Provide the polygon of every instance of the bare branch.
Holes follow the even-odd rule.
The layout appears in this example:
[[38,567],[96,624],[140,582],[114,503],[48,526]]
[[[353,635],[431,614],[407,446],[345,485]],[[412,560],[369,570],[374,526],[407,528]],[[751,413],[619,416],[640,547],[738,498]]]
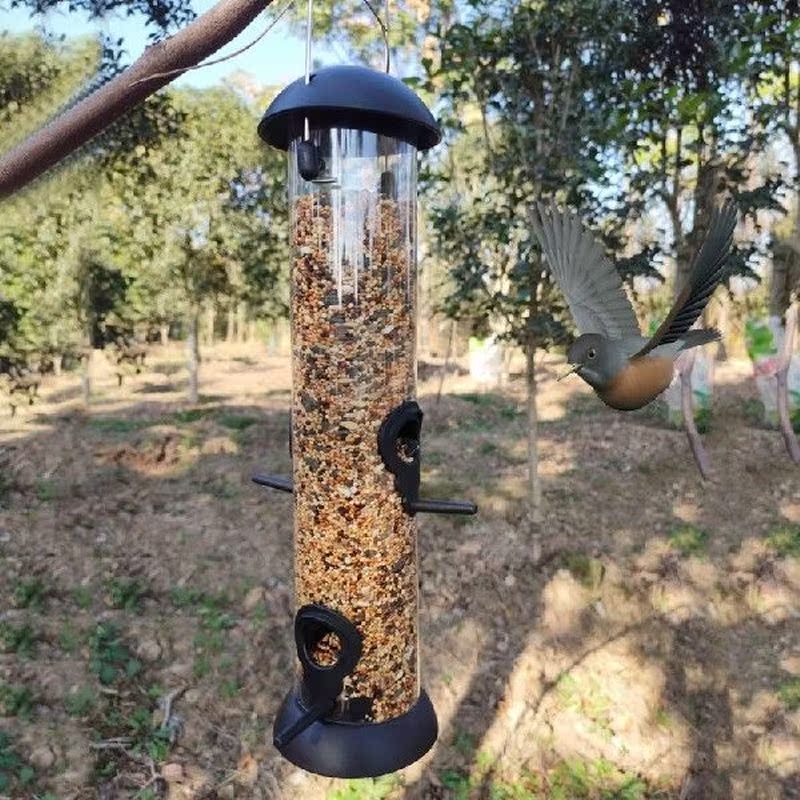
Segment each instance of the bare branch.
[[0,198],[10,196],[83,145],[138,104],[167,84],[181,71],[198,64],[235,38],[270,4],[271,0],[221,0],[215,6],[175,35],[149,47],[134,64],[89,96],[59,116],[0,158]]
[[794,432],[789,412],[788,393],[788,374],[791,363],[798,320],[799,305],[795,303],[787,310],[783,346],[778,369],[776,374],[777,384],[777,402],[780,428],[785,442],[788,454],[794,463],[800,465],[800,444]]

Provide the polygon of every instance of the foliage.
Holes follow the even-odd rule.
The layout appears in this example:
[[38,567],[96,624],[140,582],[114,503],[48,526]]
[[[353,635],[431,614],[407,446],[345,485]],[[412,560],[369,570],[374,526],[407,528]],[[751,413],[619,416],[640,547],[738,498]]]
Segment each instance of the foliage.
[[17,607],[24,608],[31,608],[38,611],[42,610],[46,598],[49,593],[47,586],[40,578],[33,577],[18,580],[14,588],[14,603]]
[[402,783],[397,775],[388,775],[376,779],[348,780],[340,787],[332,791],[328,796],[327,800],[386,800]]
[[32,658],[35,654],[37,643],[37,637],[32,627],[26,623],[15,624],[7,621],[0,621],[0,651],[16,653],[20,658]]
[[526,772],[516,780],[504,780],[492,777],[490,764],[488,771],[480,767],[468,774],[455,770],[447,770],[441,776],[442,783],[449,791],[448,796],[456,800],[469,800],[477,789],[492,800],[641,800],[662,796],[639,777],[627,774],[605,759],[600,758],[593,761],[575,759],[562,762],[543,772]]
[[94,690],[89,686],[84,686],[76,689],[68,694],[65,698],[64,703],[67,714],[73,717],[86,717],[93,711],[97,702],[97,696]]
[[677,528],[672,531],[669,536],[669,542],[671,546],[681,554],[685,556],[699,556],[704,554],[706,550],[709,536],[707,532],[689,524]]
[[438,64],[428,64],[428,90],[438,90],[445,104],[445,121],[448,125],[452,157],[432,165],[427,183],[432,199],[431,222],[439,258],[450,266],[450,290],[441,306],[447,316],[471,318],[479,332],[491,330],[525,347],[549,347],[566,339],[568,317],[528,230],[527,213],[533,200],[549,198],[590,208],[589,184],[603,174],[599,159],[603,149],[605,117],[601,77],[608,74],[609,45],[617,32],[612,28],[598,32],[596,18],[613,19],[619,4],[602,0],[586,3],[536,4],[498,4],[475,0],[463,22],[452,26],[440,42],[441,56]]
[[10,735],[6,732],[0,729],[0,792],[6,793],[9,789],[25,787],[32,783],[35,777],[34,771],[23,759],[14,747]]
[[800,558],[800,525],[792,525],[788,524],[770,533],[767,539],[767,543],[779,556],[786,557]]
[[141,663],[133,657],[121,634],[120,630],[112,623],[102,623],[97,625],[89,640],[91,657],[90,668],[102,684],[107,685],[131,678],[138,674],[141,668]]
[[29,687],[4,684],[0,684],[0,708],[2,708],[6,716],[16,716],[25,719],[29,719],[33,715],[34,697],[33,693]]
[[44,14],[55,9],[66,7],[71,11],[82,11],[92,18],[100,18],[124,11],[127,16],[142,15],[148,24],[162,31],[178,27],[190,21],[194,16],[190,0],[11,0],[11,7],[28,7],[34,14]]
[[[202,91],[184,90],[161,92],[85,148],[52,176],[6,203],[0,227],[0,370],[35,368],[46,372],[56,362],[74,363],[91,347],[122,346],[131,340],[151,338],[154,330],[198,314],[201,307],[245,304],[251,317],[268,318],[285,314],[286,212],[283,189],[284,160],[277,152],[267,152],[254,133],[264,92],[246,93],[236,86]],[[112,45],[78,41],[55,45],[42,36],[16,37],[5,35],[0,67],[0,96],[7,100],[2,128],[20,136],[43,123],[54,107],[71,101],[92,74],[91,88],[119,71],[119,52]]]
[[783,683],[780,687],[778,692],[780,700],[788,711],[795,711],[800,709],[800,678],[795,677]]
[[138,579],[112,578],[107,583],[107,593],[109,602],[112,607],[118,609],[122,609],[131,612],[139,612],[142,600],[147,591]]
[[[610,82],[608,97],[616,127],[613,138],[629,195],[630,210],[638,214],[645,208],[664,208],[669,225],[668,237],[678,266],[678,284],[682,283],[706,231],[712,208],[722,192],[733,196],[743,214],[758,224],[758,211],[781,211],[782,171],[768,168],[760,157],[769,142],[761,126],[754,125],[749,93],[760,68],[746,44],[753,16],[746,5],[720,0],[700,5],[656,0],[636,0],[630,20],[629,46],[618,48],[617,80]],[[753,240],[734,252],[729,263],[731,273],[755,277],[749,260],[764,250]]]

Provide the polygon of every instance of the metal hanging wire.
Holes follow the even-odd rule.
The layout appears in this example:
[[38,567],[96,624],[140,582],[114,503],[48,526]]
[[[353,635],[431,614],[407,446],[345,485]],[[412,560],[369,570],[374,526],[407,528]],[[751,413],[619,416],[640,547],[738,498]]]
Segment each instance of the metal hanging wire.
[[362,0],[374,17],[380,28],[385,47],[385,72],[389,74],[390,68],[390,49],[388,33],[389,13],[389,0],[387,0],[385,5],[386,21],[383,20],[377,10],[369,0]]
[[[312,42],[313,20],[313,0],[308,0],[307,5],[306,33],[305,56],[305,85],[310,84],[310,79],[312,56]],[[304,121],[304,137],[306,141],[310,138],[309,122],[307,116]]]
[[242,54],[254,46],[264,38],[275,26],[290,9],[295,4],[296,0],[288,0],[276,16],[270,21],[265,29],[255,38],[244,46],[226,55],[197,64],[164,72],[155,73],[139,79],[130,84],[130,87],[153,80],[180,75],[193,70],[198,70],[230,60]]

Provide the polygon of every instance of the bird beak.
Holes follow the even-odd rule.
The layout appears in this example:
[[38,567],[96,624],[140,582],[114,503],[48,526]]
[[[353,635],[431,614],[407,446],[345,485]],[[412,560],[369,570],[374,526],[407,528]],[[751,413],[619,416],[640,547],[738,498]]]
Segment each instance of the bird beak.
[[569,370],[560,375],[557,379],[557,381],[561,381],[570,375],[578,371],[580,364],[573,364]]

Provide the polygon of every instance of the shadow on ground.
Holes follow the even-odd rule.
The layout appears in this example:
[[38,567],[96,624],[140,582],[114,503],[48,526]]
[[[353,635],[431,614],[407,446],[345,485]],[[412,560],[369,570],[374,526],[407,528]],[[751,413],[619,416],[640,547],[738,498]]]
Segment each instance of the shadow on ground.
[[[14,790],[87,798],[133,797],[144,787],[167,790],[158,775],[170,775],[169,797],[478,799],[533,798],[789,798],[799,796],[800,613],[800,488],[776,433],[753,428],[737,405],[742,386],[726,387],[707,442],[716,469],[712,483],[701,485],[682,434],[641,418],[615,414],[567,390],[562,413],[541,423],[545,557],[534,565],[525,517],[525,420],[519,384],[501,395],[481,393],[456,374],[438,405],[436,374],[424,387],[424,495],[474,498],[482,507],[478,519],[420,518],[423,677],[440,714],[441,740],[424,763],[383,784],[342,783],[308,776],[280,760],[268,742],[272,718],[292,675],[291,499],[250,484],[254,470],[289,471],[287,378],[270,362],[270,389],[258,398],[235,384],[242,365],[234,360],[198,408],[164,395],[152,373],[131,381],[89,415],[71,408],[72,388],[59,384],[47,395],[47,413],[16,424],[0,455],[0,550],[7,609],[0,619],[0,681],[9,739],[0,745]],[[164,731],[164,699],[175,693]],[[564,387],[547,380],[543,399]]]

